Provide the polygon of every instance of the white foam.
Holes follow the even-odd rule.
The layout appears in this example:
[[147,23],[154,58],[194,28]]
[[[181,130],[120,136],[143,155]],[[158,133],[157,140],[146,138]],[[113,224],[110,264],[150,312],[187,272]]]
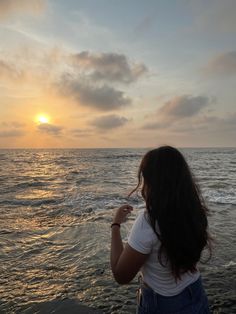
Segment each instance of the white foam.
[[235,261],[231,261],[228,263],[223,265],[223,267],[228,268],[234,266],[236,266],[236,262]]

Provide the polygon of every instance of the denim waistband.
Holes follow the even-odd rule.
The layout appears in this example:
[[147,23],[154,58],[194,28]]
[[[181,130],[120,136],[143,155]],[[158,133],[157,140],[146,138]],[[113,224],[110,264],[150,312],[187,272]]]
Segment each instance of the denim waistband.
[[156,292],[151,288],[144,282],[141,282],[141,287],[143,290],[147,290],[158,298],[166,299],[171,298],[188,297],[193,298],[193,296],[197,294],[198,291],[203,289],[202,284],[201,276],[199,276],[199,278],[194,282],[186,287],[179,293],[175,295],[169,296],[165,296],[160,294]]
[[183,291],[176,295],[172,296],[164,296],[153,291],[151,288],[141,284],[141,296],[138,308],[138,313],[180,313],[184,314],[195,313],[203,313],[203,307],[205,309],[204,313],[210,313],[209,311],[207,298],[202,284],[201,275],[196,281],[186,287]]

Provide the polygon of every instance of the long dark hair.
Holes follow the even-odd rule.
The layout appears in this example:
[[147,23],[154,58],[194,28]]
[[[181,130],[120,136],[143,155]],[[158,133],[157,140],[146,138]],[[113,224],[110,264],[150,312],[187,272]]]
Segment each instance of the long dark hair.
[[148,217],[151,225],[161,244],[158,254],[158,260],[164,267],[163,257],[163,253],[170,266],[172,273],[176,280],[181,278],[182,274],[188,271],[193,273],[196,272],[196,264],[200,260],[203,249],[207,246],[211,252],[211,239],[208,233],[208,222],[207,217],[208,209],[204,202],[199,189],[196,183],[188,165],[183,156],[177,149],[169,146],[163,146],[146,153],[142,160],[138,173],[138,184],[130,195],[140,187],[142,196],[145,200]]

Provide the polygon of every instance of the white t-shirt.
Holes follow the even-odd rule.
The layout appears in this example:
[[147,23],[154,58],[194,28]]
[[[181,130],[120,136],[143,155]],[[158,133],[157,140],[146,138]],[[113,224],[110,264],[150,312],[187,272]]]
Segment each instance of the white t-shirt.
[[171,296],[179,294],[186,287],[190,284],[194,282],[199,278],[200,274],[198,271],[194,273],[188,272],[184,273],[181,277],[181,280],[177,280],[177,283],[175,280],[168,265],[165,267],[160,264],[158,260],[158,250],[160,246],[160,242],[148,221],[147,213],[142,211],[137,218],[132,228],[128,238],[128,243],[132,248],[141,253],[145,254],[149,254],[148,258],[145,263],[141,268],[141,272],[144,282],[156,292],[164,296]]

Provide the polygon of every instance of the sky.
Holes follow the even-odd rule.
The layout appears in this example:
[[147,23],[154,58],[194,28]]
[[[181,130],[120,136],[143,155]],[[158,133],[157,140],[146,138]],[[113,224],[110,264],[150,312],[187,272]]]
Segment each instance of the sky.
[[181,147],[236,147],[236,0],[83,0],[0,0],[0,148],[89,148],[130,147],[153,147],[166,144]]

